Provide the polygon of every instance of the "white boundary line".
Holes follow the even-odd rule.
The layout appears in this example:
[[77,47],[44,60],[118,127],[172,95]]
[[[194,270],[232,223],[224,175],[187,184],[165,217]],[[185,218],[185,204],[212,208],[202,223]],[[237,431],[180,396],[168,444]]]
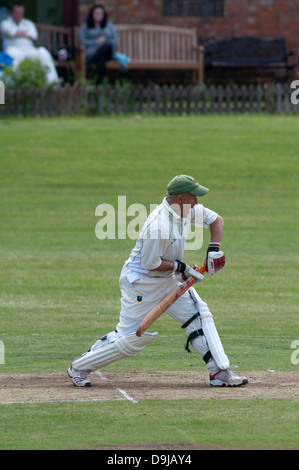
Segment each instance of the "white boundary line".
[[115,387],[112,387],[121,393],[125,398],[135,404],[139,403],[138,402],[138,401],[134,399],[125,391],[119,388]]
[[[113,389],[117,390],[119,392],[128,400],[137,405],[138,401],[131,397],[126,391],[114,386],[113,385]],[[109,380],[100,372],[102,371],[98,370],[94,372],[94,373],[103,380]]]

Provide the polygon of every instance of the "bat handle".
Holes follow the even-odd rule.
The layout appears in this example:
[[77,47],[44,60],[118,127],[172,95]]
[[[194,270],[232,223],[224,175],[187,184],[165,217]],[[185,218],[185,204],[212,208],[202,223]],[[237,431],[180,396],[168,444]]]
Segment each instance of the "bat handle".
[[[184,290],[182,290],[176,298],[176,299],[183,294],[185,290],[189,289],[196,281],[196,278],[192,276],[191,275],[188,279],[189,283],[186,285]],[[146,318],[145,316],[145,318],[137,330],[136,333],[137,336],[140,337],[146,329],[145,327],[144,329],[144,322]],[[195,270],[198,272],[202,274],[204,274],[206,270],[206,266],[204,264],[203,266]],[[146,315],[148,316],[151,312],[150,312]],[[172,303],[173,303],[176,301],[174,300]]]
[[[203,275],[206,271],[206,265],[201,266],[203,267],[197,268],[193,266],[193,269]],[[192,275],[192,277],[190,275],[190,279],[193,278],[195,281],[195,279]]]
[[198,269],[195,270],[202,274],[204,274],[206,270],[206,265],[204,265]]

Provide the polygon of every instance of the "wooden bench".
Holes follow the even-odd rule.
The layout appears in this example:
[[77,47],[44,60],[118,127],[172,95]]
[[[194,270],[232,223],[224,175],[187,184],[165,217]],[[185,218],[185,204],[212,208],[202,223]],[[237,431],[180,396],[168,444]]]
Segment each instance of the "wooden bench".
[[249,69],[252,74],[253,69],[257,69],[275,70],[279,69],[284,71],[284,77],[286,81],[289,80],[290,76],[297,64],[289,64],[289,57],[292,53],[287,53],[285,39],[266,39],[249,36],[226,38],[219,40],[212,38],[201,38],[200,43],[203,45],[205,53],[205,65],[207,69],[211,68],[232,69]]
[[[203,83],[204,77],[204,48],[198,45],[198,42],[196,29],[191,29],[154,25],[116,25],[116,29],[118,34],[118,51],[127,55],[130,59],[128,66],[130,70],[180,70],[193,71],[194,81],[199,84]],[[85,48],[79,44],[79,29],[75,28],[75,43],[78,54],[78,62],[80,70],[80,78],[84,80],[86,77],[85,54]],[[106,64],[108,69],[116,69],[120,68],[120,63],[116,61],[110,61]]]
[[[45,24],[38,24],[36,25],[39,35],[38,39],[36,42],[36,46],[44,46],[53,55],[55,66],[58,68],[65,69],[68,74],[71,70],[75,80],[80,78],[81,74],[80,53],[79,55],[74,42],[74,33],[73,28],[56,26]],[[58,49],[67,49],[69,57],[68,60],[58,60],[57,55]]]

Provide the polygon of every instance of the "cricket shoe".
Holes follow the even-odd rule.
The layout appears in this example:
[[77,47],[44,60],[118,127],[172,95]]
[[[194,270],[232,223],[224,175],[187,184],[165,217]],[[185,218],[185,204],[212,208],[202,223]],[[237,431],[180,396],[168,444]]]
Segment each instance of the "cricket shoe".
[[91,383],[88,378],[88,373],[84,371],[79,371],[74,369],[70,366],[69,370],[68,368],[68,373],[69,377],[73,379],[73,384],[78,387],[91,387]]
[[238,376],[233,372],[229,369],[225,369],[227,370],[219,370],[216,374],[212,375],[210,375],[210,386],[219,387],[238,387],[244,385],[246,385],[248,382],[247,378]]

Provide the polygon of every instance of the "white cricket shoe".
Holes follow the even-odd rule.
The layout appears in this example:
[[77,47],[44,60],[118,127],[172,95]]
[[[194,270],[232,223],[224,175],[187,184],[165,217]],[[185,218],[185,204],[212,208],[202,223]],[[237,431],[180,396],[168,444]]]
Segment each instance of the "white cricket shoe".
[[72,366],[69,367],[68,372],[69,377],[73,379],[73,384],[78,387],[91,387],[91,383],[88,378],[88,373],[84,371],[79,371],[72,368]]
[[210,386],[219,387],[236,387],[244,385],[246,385],[248,382],[247,378],[238,376],[233,372],[229,369],[225,369],[227,370],[219,370],[216,374],[212,375],[210,375]]

